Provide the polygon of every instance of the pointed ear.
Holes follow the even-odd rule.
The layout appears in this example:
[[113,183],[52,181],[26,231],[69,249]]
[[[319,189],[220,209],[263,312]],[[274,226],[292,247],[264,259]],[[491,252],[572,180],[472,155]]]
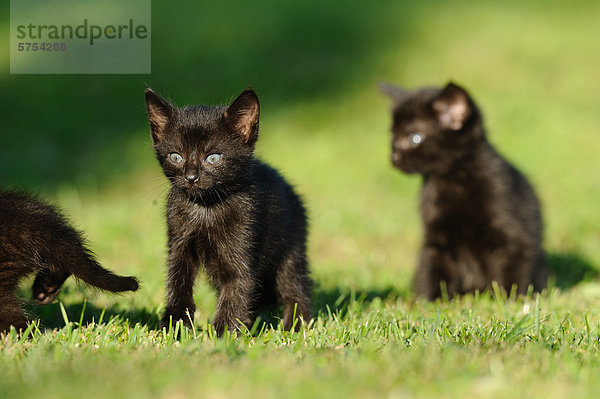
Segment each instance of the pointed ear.
[[258,127],[260,108],[258,97],[252,88],[248,88],[237,97],[224,113],[224,117],[228,124],[236,131],[240,133],[246,143],[254,143],[258,136]]
[[453,130],[461,130],[472,113],[471,102],[468,95],[465,90],[451,82],[447,85],[434,100],[432,104],[433,108],[437,115],[438,121],[442,127]]
[[151,128],[151,133],[154,144],[161,141],[164,135],[164,131],[169,119],[173,116],[174,110],[170,104],[155,93],[150,87],[146,87],[145,92],[146,105]]
[[397,103],[402,101],[409,95],[409,91],[396,86],[389,83],[381,82],[378,85],[379,91],[386,96],[389,97]]

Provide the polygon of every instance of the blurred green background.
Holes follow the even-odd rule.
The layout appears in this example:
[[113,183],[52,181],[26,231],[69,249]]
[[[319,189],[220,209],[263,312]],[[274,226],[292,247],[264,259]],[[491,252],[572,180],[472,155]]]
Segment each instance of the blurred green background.
[[[2,41],[0,85],[2,125],[0,129],[0,185],[40,192],[63,207],[78,227],[84,230],[103,264],[119,272],[139,276],[143,283],[140,293],[116,297],[85,291],[70,282],[61,298],[68,305],[79,306],[86,294],[97,308],[108,306],[137,315],[137,321],[153,323],[163,304],[166,245],[164,202],[168,184],[156,162],[150,141],[143,94],[145,83],[179,105],[228,103],[247,86],[253,86],[261,100],[261,128],[257,155],[282,171],[304,197],[311,219],[309,250],[316,290],[316,311],[345,293],[353,291],[372,296],[412,297],[410,284],[422,233],[417,208],[420,179],[393,171],[389,161],[389,102],[376,91],[377,81],[389,81],[410,88],[425,85],[443,85],[450,79],[468,88],[484,111],[491,141],[532,180],[543,203],[546,225],[546,247],[554,273],[553,284],[565,288],[594,279],[600,266],[599,206],[600,90],[599,1],[415,1],[327,2],[310,0],[280,2],[260,0],[250,2],[152,2],[152,75],[9,75],[8,40]],[[199,323],[209,320],[214,308],[214,293],[203,280],[197,291]],[[46,309],[34,309],[47,325],[60,324],[56,304]],[[9,21],[7,3],[0,19],[0,32],[8,39]]]

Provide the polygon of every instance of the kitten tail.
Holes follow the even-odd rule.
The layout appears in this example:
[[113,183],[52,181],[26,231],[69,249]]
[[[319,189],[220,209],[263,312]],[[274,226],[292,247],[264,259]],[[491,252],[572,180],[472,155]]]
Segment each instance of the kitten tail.
[[104,268],[97,262],[89,251],[86,251],[86,259],[84,259],[74,268],[70,270],[74,276],[91,285],[104,290],[113,292],[136,291],[139,287],[138,280],[134,277],[126,277],[117,275]]

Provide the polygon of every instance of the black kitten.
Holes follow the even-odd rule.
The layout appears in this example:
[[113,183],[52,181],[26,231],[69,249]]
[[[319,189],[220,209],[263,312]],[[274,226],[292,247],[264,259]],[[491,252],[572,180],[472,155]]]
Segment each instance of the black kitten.
[[307,224],[304,207],[290,185],[272,168],[253,158],[254,147],[258,137],[259,101],[253,89],[247,89],[228,107],[211,107],[199,106],[175,108],[147,87],[145,94],[151,129],[151,133],[157,158],[172,186],[167,205],[168,243],[168,266],[167,307],[161,324],[167,327],[170,321],[182,320],[191,327],[194,315],[193,286],[200,264],[204,268],[218,295],[217,309],[213,324],[218,334],[222,334],[226,326],[231,329],[240,327],[239,322],[250,327],[255,320],[257,309],[279,303],[284,305],[284,327],[289,330],[294,323],[294,314],[307,322],[311,316],[311,286],[306,257],[306,244]]
[[71,227],[57,209],[31,196],[16,192],[0,191],[0,332],[9,330],[11,325],[18,329],[25,329],[28,320],[23,313],[20,304],[14,292],[20,279],[32,273],[37,272],[32,289],[35,302],[41,305],[50,303],[57,295],[63,283],[71,274],[89,284],[111,292],[132,291],[138,290],[138,283],[135,278],[118,276],[101,267],[94,258],[92,252],[87,249],[80,233]]
[[537,292],[545,287],[547,273],[542,246],[542,224],[539,204],[533,189],[524,176],[498,154],[487,140],[480,111],[466,92],[455,84],[450,83],[442,89],[426,88],[410,92],[391,86],[383,86],[382,91],[392,97],[395,102],[393,117],[392,161],[394,166],[406,173],[419,173],[424,176],[421,197],[421,209],[425,235],[415,282],[417,294],[430,299],[441,297],[441,285],[444,281],[449,296],[484,289],[496,281],[509,292],[515,284],[519,294],[525,294],[530,284]]

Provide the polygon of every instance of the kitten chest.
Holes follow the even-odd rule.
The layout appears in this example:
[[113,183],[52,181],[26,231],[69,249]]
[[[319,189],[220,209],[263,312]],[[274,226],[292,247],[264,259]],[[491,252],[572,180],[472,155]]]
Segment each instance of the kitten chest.
[[490,207],[492,200],[488,185],[479,180],[451,180],[429,179],[424,183],[421,195],[421,212],[425,230],[425,241],[450,248],[454,248],[456,252],[464,252],[493,250],[504,243],[504,236],[494,228],[493,217]]

